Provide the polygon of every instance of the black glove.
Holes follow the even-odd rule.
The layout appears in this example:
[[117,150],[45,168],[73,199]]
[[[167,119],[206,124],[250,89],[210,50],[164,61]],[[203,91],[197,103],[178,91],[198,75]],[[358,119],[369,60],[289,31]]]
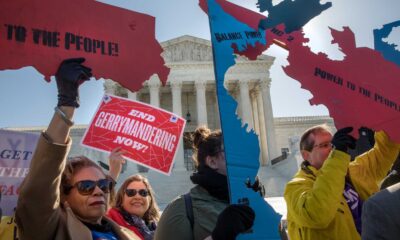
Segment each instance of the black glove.
[[374,146],[375,142],[374,135],[375,132],[371,129],[366,127],[360,127],[359,130],[359,136],[365,136],[368,140],[371,146]]
[[83,82],[87,80],[92,76],[91,69],[81,64],[86,60],[83,58],[73,58],[64,60],[60,65],[58,70],[56,74],[56,79],[58,91],[58,102],[57,106],[70,106],[78,108],[79,106],[79,95],[78,91],[79,85]]
[[250,179],[247,179],[246,183],[245,183],[248,188],[250,188],[255,192],[259,192],[261,196],[261,197],[265,197],[265,188],[263,184],[259,181],[259,177],[257,176],[256,175],[256,179],[254,183],[252,185]]
[[348,134],[354,129],[351,127],[347,127],[345,128],[339,129],[334,135],[332,140],[331,142],[336,149],[345,152],[347,152],[348,148],[353,149],[355,148],[356,144],[356,139],[352,136]]
[[241,233],[245,232],[253,226],[255,217],[255,213],[248,205],[242,205],[235,204],[228,206],[225,210],[221,212],[219,216],[215,227],[212,233],[213,240],[235,240],[237,236]]

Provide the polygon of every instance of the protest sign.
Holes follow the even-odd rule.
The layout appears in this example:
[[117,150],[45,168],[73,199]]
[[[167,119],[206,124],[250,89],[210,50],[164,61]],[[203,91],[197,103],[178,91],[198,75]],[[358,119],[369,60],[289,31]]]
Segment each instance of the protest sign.
[[155,18],[148,15],[116,7],[103,3],[91,0],[14,0],[14,1],[0,1],[0,47],[0,70],[9,69],[17,69],[27,66],[33,66],[49,81],[51,76],[55,74],[59,65],[63,59],[68,58],[82,57],[86,58],[85,64],[93,69],[93,77],[98,78],[112,79],[132,91],[136,91],[142,87],[142,83],[150,78],[153,74],[157,74],[162,82],[166,82],[170,70],[164,65],[164,61],[161,56],[162,50],[161,46],[155,38]]
[[242,23],[222,8],[222,6],[227,6],[232,11],[242,13],[241,16],[250,15],[244,9],[226,1],[208,0],[200,0],[200,5],[208,14],[210,22],[210,26],[217,94],[223,139],[229,186],[230,200],[231,204],[247,204],[257,213],[251,231],[242,234],[236,239],[279,239],[278,229],[279,219],[282,217],[262,198],[260,194],[247,187],[246,183],[255,181],[260,165],[259,159],[260,153],[258,137],[254,131],[247,132],[247,124],[243,124],[240,118],[237,117],[237,103],[225,87],[225,76],[229,68],[235,64],[235,46],[237,51],[243,51],[245,47],[251,46],[255,47],[265,45],[265,33],[261,31],[256,31],[247,25]]
[[[283,1],[275,6],[270,5],[270,1],[259,1],[260,8],[268,11],[268,18],[258,13],[222,0],[215,0],[222,9],[242,24],[250,28],[242,32],[237,29],[228,28],[214,29],[213,36],[218,44],[225,42],[231,44],[235,54],[241,55],[253,59],[269,48],[273,43],[288,50],[287,65],[283,67],[284,72],[290,77],[299,81],[302,88],[310,91],[313,96],[310,100],[311,105],[324,104],[329,110],[329,114],[334,120],[337,129],[350,126],[356,129],[366,126],[377,131],[383,130],[395,141],[400,141],[400,129],[398,125],[400,118],[400,95],[398,94],[400,69],[396,60],[399,54],[392,45],[382,44],[382,38],[388,35],[392,28],[399,25],[398,21],[394,22],[383,29],[374,32],[377,50],[369,48],[356,46],[355,35],[349,27],[345,27],[341,30],[330,29],[332,37],[332,44],[337,44],[345,57],[341,60],[333,60],[323,53],[314,53],[309,46],[309,39],[305,36],[302,26],[297,24],[306,22],[312,18],[317,17],[321,11],[328,11],[331,5],[329,2],[322,4],[317,1]],[[265,37],[254,44],[249,44],[261,35]],[[205,0],[200,0],[200,4],[204,10],[207,6]],[[271,14],[278,18],[269,22]],[[253,34],[251,29],[256,30],[258,26],[263,26]],[[287,14],[292,12],[301,13],[297,15]],[[353,131],[355,138],[358,131]],[[241,45],[237,43],[242,41]]]
[[18,132],[4,130],[0,130],[0,189],[2,195],[0,205],[4,216],[12,216],[17,203],[19,189],[20,185],[28,173],[31,159],[38,140],[39,135],[37,134]]
[[102,151],[109,152],[113,149],[120,146],[128,152],[124,156],[128,159],[162,173],[169,175],[173,165],[173,161],[186,123],[186,120],[174,114],[147,104],[115,96],[111,95],[105,95],[102,100],[81,142],[82,145]]

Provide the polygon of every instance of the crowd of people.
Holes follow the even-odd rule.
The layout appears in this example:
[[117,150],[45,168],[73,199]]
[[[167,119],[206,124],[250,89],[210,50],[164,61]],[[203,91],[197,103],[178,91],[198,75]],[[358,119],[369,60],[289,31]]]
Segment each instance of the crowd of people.
[[[105,239],[139,239],[146,240],[195,239],[231,240],[252,228],[257,211],[244,204],[229,204],[229,195],[223,139],[221,130],[212,131],[206,127],[198,127],[192,135],[195,169],[190,179],[195,186],[187,193],[174,199],[161,214],[152,188],[147,178],[141,175],[133,175],[124,180],[117,191],[116,186],[123,164],[125,151],[120,148],[112,150],[109,157],[109,169],[108,174],[93,161],[82,155],[66,160],[72,142],[69,134],[75,109],[79,107],[79,86],[93,75],[91,69],[83,65],[84,58],[63,60],[56,74],[58,93],[58,103],[48,128],[42,133],[31,161],[30,171],[21,186],[15,217],[20,240],[72,239],[92,240]],[[351,127],[340,129],[333,135],[326,125],[319,125],[306,130],[300,141],[301,154],[304,160],[298,171],[285,188],[284,197],[287,205],[288,237],[293,240],[352,239],[398,239],[400,235],[400,185],[393,177],[395,169],[393,164],[399,156],[400,145],[392,141],[384,131],[374,132],[366,127],[360,130],[369,134],[370,147],[354,155],[349,153],[357,146]],[[258,181],[256,186],[248,186],[263,195],[263,188]],[[385,182],[385,188],[380,191],[382,180],[391,178]],[[288,239],[285,233],[281,238]]]

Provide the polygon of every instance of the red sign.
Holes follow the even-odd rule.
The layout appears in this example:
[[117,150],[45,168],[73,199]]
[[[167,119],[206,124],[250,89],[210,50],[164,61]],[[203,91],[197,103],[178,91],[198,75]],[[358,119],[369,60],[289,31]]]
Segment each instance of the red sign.
[[[329,109],[330,115],[334,120],[337,129],[350,126],[356,129],[363,126],[369,127],[376,131],[384,130],[394,142],[400,142],[400,95],[398,91],[400,87],[400,68],[395,63],[385,60],[381,53],[373,49],[362,47],[357,47],[354,34],[350,28],[344,27],[342,31],[331,29],[333,39],[332,43],[337,44],[345,56],[343,60],[333,60],[323,53],[313,53],[308,45],[309,41],[305,36],[302,29],[288,34],[284,31],[286,25],[280,25],[266,29],[266,44],[248,45],[244,51],[239,52],[236,45],[231,44],[236,54],[244,55],[250,59],[254,59],[274,43],[288,50],[288,65],[283,68],[287,75],[299,81],[304,89],[308,90],[314,95],[310,101],[311,105],[323,104]],[[231,15],[237,20],[257,29],[257,25],[264,16],[223,0],[215,0],[225,12]],[[201,8],[207,13],[207,5],[205,0],[199,0]],[[352,131],[355,136],[357,131]]]
[[27,66],[33,66],[44,76],[46,80],[50,82],[50,76],[54,75],[61,61],[66,58],[83,57],[87,60],[85,64],[93,69],[94,78],[112,79],[134,92],[142,87],[142,83],[150,78],[154,73],[158,74],[161,81],[166,82],[169,70],[165,65],[161,54],[163,50],[155,38],[155,18],[148,15],[112,6],[91,0],[15,0],[11,1],[0,1],[0,70],[9,69],[17,69]]
[[115,96],[109,95],[105,95],[102,100],[99,107],[86,132],[82,140],[81,144],[91,148],[97,149],[102,151],[109,152],[116,147],[120,146],[128,152],[124,156],[135,162],[165,174],[169,175],[173,165],[173,161],[186,123],[185,119],[164,110],[146,104]]
[[394,142],[400,142],[400,96],[399,92],[400,86],[400,69],[396,64],[384,59],[381,53],[369,48],[356,46],[354,34],[349,27],[344,27],[342,31],[331,29],[333,39],[331,43],[336,43],[345,55],[344,60],[331,60],[325,54],[312,52],[309,46],[305,45],[308,41],[301,32],[294,32],[292,36],[293,40],[286,43],[289,49],[288,65],[283,68],[287,75],[300,81],[303,88],[309,90],[315,96],[310,100],[310,104],[323,104],[328,107],[330,114],[334,119],[336,128],[352,126],[356,129],[362,126],[367,126],[377,131],[384,130]]

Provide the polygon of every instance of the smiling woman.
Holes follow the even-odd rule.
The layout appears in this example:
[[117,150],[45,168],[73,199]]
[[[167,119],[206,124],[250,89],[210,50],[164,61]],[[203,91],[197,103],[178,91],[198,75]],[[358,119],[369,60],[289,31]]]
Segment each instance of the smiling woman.
[[112,209],[109,210],[108,215],[109,217],[122,226],[131,230],[145,240],[149,240],[153,239],[154,234],[160,215],[159,209],[154,197],[154,193],[147,179],[141,175],[134,175],[128,178],[127,178],[118,191],[116,195],[115,203]]

